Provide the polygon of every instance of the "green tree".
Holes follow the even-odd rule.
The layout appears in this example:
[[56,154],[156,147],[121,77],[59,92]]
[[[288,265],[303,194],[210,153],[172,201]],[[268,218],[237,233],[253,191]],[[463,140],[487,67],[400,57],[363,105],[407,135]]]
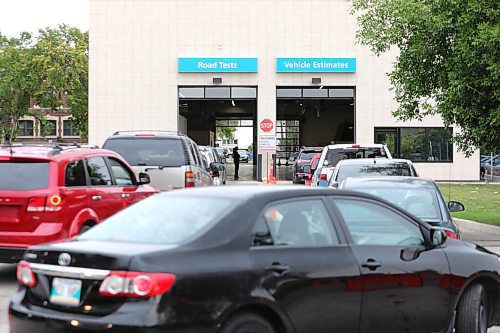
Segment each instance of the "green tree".
[[20,38],[10,38],[0,35],[0,141],[2,141],[7,134],[12,140],[16,138],[18,119],[29,114],[30,99],[33,86],[33,74],[30,69],[32,57],[31,42],[31,35],[27,33],[22,33]]
[[56,29],[41,29],[36,43],[33,48],[32,72],[36,74],[33,95],[37,104],[54,110],[60,107],[66,100],[76,127],[82,137],[87,137],[88,129],[88,59],[89,53],[88,32],[81,32],[78,28],[61,25]]
[[225,139],[229,140],[233,140],[235,135],[236,129],[235,127],[217,127],[216,130],[216,140],[221,140]]
[[362,43],[371,47],[375,54],[379,55],[396,46],[400,53],[389,76],[399,107],[393,114],[401,120],[420,119],[426,115],[439,114],[446,125],[456,125],[462,130],[454,139],[462,151],[469,155],[475,148],[481,148],[487,151],[500,151],[500,2],[495,0],[353,0],[353,13],[358,15],[359,30],[357,36]]

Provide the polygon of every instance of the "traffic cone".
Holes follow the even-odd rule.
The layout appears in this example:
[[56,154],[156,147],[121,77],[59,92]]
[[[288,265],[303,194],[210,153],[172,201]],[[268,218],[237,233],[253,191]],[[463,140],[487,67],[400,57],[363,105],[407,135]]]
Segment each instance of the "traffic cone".
[[271,163],[269,173],[266,183],[267,184],[276,184],[276,178],[274,176],[274,161],[272,158]]

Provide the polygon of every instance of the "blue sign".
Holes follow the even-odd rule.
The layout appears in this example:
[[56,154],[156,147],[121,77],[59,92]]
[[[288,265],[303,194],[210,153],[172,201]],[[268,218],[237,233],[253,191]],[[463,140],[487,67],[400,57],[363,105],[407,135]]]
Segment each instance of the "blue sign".
[[180,73],[185,72],[251,72],[257,72],[257,58],[178,58],[178,70]]
[[318,72],[331,73],[329,72],[338,73],[356,73],[356,58],[276,58],[276,64],[277,72]]

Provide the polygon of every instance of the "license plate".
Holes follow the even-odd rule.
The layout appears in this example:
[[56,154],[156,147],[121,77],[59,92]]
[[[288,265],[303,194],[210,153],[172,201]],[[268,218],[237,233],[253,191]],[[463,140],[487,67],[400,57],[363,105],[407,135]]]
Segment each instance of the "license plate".
[[61,278],[53,278],[50,300],[51,303],[72,306],[77,306],[80,304],[81,292],[82,281],[78,280]]

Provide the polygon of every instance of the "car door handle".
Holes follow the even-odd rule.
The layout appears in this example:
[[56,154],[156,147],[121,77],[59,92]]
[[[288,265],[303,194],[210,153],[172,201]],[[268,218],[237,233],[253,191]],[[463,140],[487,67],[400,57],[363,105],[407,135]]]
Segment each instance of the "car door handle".
[[102,196],[98,195],[94,195],[96,196],[92,196],[92,200],[97,201],[101,200],[102,198]]
[[130,194],[126,193],[122,193],[121,196],[123,198],[129,198],[130,196]]
[[286,265],[282,265],[278,263],[274,263],[270,266],[265,267],[265,271],[268,272],[273,272],[277,273],[281,275],[285,273],[290,270],[290,267]]
[[379,266],[380,268],[381,264],[373,259],[368,259],[364,264],[363,262],[362,267],[367,268],[370,270],[376,270]]

